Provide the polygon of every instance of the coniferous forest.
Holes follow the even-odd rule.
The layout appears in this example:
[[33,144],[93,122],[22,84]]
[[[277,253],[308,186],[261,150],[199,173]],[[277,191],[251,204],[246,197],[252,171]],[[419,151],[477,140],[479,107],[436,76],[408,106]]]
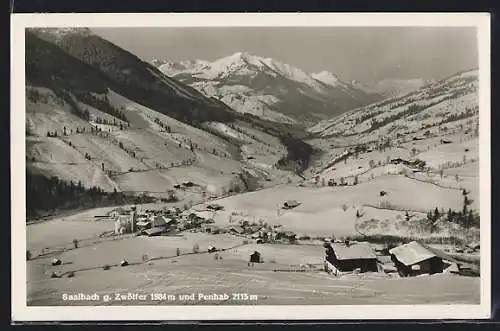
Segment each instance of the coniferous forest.
[[26,219],[35,219],[62,210],[67,210],[85,208],[90,208],[123,204],[135,204],[152,202],[155,199],[147,196],[135,196],[127,195],[122,192],[105,192],[100,188],[95,186],[90,188],[84,187],[81,182],[64,181],[55,176],[47,177],[27,171],[26,176]]

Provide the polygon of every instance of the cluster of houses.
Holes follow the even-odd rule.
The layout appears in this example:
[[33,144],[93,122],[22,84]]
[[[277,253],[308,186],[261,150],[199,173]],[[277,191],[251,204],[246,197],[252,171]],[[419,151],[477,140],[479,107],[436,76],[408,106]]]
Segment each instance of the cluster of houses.
[[325,266],[325,271],[334,275],[339,276],[349,273],[381,272],[388,273],[397,273],[402,277],[419,276],[417,275],[443,273],[445,270],[457,274],[475,276],[480,274],[477,266],[462,262],[438,250],[416,241],[412,241],[390,249],[384,249],[376,253],[368,242],[351,242],[346,240],[342,241],[327,242],[323,245],[326,249]]
[[[158,210],[138,210],[133,206],[129,211],[119,207],[107,215],[115,220],[114,233],[118,235],[123,234],[132,233],[149,236],[157,236],[167,234],[171,234],[184,231],[195,232],[202,232],[212,234],[216,234],[227,233],[256,241],[256,243],[274,242],[275,243],[293,243],[297,241],[297,236],[294,232],[285,230],[279,225],[270,225],[261,220],[258,222],[248,220],[243,216],[235,212],[231,216],[230,224],[225,226],[218,226],[213,219],[216,212],[224,209],[224,206],[213,203],[207,205],[204,210],[200,211],[190,210],[182,210],[175,207]],[[301,204],[294,200],[286,200],[281,207],[283,209],[292,209],[297,207]]]
[[[326,253],[324,265],[326,272],[339,276],[348,273],[393,273],[405,277],[448,272],[464,275],[475,276],[479,275],[479,267],[469,262],[460,261],[444,252],[417,241],[413,241],[393,247],[376,250],[367,242],[332,239],[324,242]],[[251,222],[241,219],[225,227],[220,227],[215,224],[214,220],[202,212],[188,211],[182,211],[178,208],[139,211],[134,207],[130,210],[116,209],[109,215],[116,217],[115,226],[115,234],[133,233],[151,236],[161,235],[167,233],[183,231],[204,232],[213,234],[224,233],[229,233],[256,240],[256,243],[275,242],[294,243],[297,239],[297,235],[290,231],[284,231],[281,226],[275,225],[271,226],[263,222]],[[214,203],[206,207],[205,213],[210,213],[225,208]],[[284,209],[294,208],[300,204],[295,201],[287,201],[282,205]],[[261,255],[256,251],[250,258],[250,262],[261,262]],[[469,249],[479,250],[478,244]]]
[[125,210],[121,208],[116,209],[108,215],[116,219],[115,223],[114,232],[116,234],[135,233],[150,236],[156,236],[168,233],[187,230],[195,228],[199,228],[208,223],[213,223],[213,220],[207,219],[200,217],[194,213],[187,211],[182,211],[178,208],[173,207],[160,210],[148,210],[138,211],[134,206],[129,210]]
[[390,163],[395,165],[400,164],[406,165],[406,166],[415,168],[420,169],[421,169],[425,168],[426,162],[422,160],[417,159],[415,160],[407,160],[400,158],[396,158],[391,160],[390,159]]

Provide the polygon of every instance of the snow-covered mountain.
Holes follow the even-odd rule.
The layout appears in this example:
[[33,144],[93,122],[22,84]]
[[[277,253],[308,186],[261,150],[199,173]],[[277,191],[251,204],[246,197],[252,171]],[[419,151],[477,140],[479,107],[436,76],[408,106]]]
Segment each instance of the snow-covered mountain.
[[313,73],[311,76],[315,79],[327,85],[332,87],[343,86],[347,86],[347,84],[341,81],[337,76],[332,73],[328,71],[325,70],[318,73]]
[[198,70],[208,65],[211,62],[200,60],[190,60],[178,62],[167,62],[155,59],[151,62],[156,66],[165,74],[170,76],[174,76],[180,73],[188,71],[193,71]]
[[173,63],[167,62],[160,64],[156,62],[157,67],[165,74],[181,81],[197,89],[209,97],[215,97],[239,112],[248,113],[273,121],[288,123],[303,123],[310,124],[356,107],[380,100],[382,98],[379,94],[370,93],[342,81],[333,74],[326,72],[315,74],[309,74],[302,70],[290,65],[271,59],[243,52],[238,52],[229,56],[210,62],[198,60]]
[[371,85],[354,82],[353,81],[353,85],[369,93],[379,94],[388,97],[393,97],[406,94],[419,89],[424,86],[432,83],[436,81],[430,80],[426,80],[419,78],[414,79],[385,79]]
[[357,142],[376,140],[382,138],[396,139],[402,136],[411,135],[428,135],[445,130],[451,130],[456,126],[474,128],[478,120],[478,70],[463,72],[442,80],[428,84],[407,94],[389,98],[379,102],[350,111],[326,121],[322,121],[310,128],[309,132],[320,137],[350,137]]
[[[27,29],[25,36],[26,96],[26,170],[38,176],[55,177],[62,181],[80,183],[86,188],[97,187],[108,192],[147,192],[159,197],[178,182],[190,179],[198,185],[186,195],[182,192],[176,192],[177,199],[189,201],[201,199],[203,194],[218,195],[269,185],[295,175],[289,171],[306,168],[313,149],[299,139],[306,134],[299,128],[239,114],[222,102],[205,96],[197,90],[163,74],[154,66],[86,29]],[[186,66],[200,64],[194,61],[185,63]]]

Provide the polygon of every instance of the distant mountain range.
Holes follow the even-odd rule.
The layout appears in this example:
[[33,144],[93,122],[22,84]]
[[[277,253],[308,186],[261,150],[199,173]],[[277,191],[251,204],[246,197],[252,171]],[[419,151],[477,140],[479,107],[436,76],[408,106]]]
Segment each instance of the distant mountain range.
[[325,71],[315,74],[309,74],[295,67],[270,58],[266,58],[243,52],[239,52],[212,62],[198,60],[175,62],[168,62],[154,59],[152,63],[163,73],[180,81],[196,89],[209,97],[214,97],[223,102],[238,112],[249,113],[268,120],[287,123],[299,123],[308,125],[351,109],[381,100],[384,95],[366,90],[342,81],[332,73]]
[[[422,134],[427,131],[436,133],[458,126],[473,128],[477,125],[479,111],[477,90],[479,85],[477,69],[456,74],[443,80],[431,82],[416,82],[411,92],[389,98],[379,102],[346,112],[341,115],[318,123],[308,131],[320,137],[352,137],[353,141],[359,142],[365,140],[375,140],[381,137],[396,139],[411,133]],[[414,87],[423,84],[420,88],[414,90]]]
[[399,95],[403,95],[414,91],[426,85],[432,84],[435,80],[413,79],[385,79],[371,85],[354,82],[352,84],[356,87],[361,89],[369,93],[382,95],[385,97],[394,97]]
[[[198,186],[180,198],[188,199],[205,194],[221,195],[230,191],[235,192],[286,181],[308,168],[313,149],[306,138],[326,138],[338,136],[358,142],[437,128],[441,123],[474,126],[467,122],[477,117],[477,71],[462,73],[438,82],[396,82],[380,84],[377,91],[352,83],[346,83],[328,71],[310,74],[287,64],[245,53],[237,53],[214,62],[190,61],[171,63],[155,60],[151,64],[85,29],[47,29],[27,29],[25,42],[26,96],[26,167],[30,172],[48,177],[55,176],[64,181],[80,182],[87,187],[95,186],[109,192],[120,191],[160,194],[186,180],[195,182]],[[403,93],[403,87],[413,92],[385,100],[384,95]]]

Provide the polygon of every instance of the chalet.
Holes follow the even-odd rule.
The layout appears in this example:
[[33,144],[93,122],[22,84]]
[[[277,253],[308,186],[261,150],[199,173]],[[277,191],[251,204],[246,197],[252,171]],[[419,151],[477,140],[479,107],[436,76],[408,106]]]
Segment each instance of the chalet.
[[236,234],[243,234],[244,232],[244,231],[243,227],[239,226],[231,226],[226,229],[231,233]]
[[249,260],[249,262],[254,263],[262,263],[262,260],[260,252],[254,251],[255,252],[251,254]]
[[262,228],[262,226],[258,225],[252,225],[248,228],[251,233],[258,233]]
[[151,222],[147,221],[138,221],[136,225],[138,229],[138,230],[142,231],[143,230],[149,229],[153,226],[151,226]]
[[169,208],[165,211],[165,214],[171,216],[179,214],[181,212],[180,209],[173,207]]
[[154,227],[143,231],[142,234],[149,236],[149,237],[154,236],[158,236],[165,232],[165,228],[163,227]]
[[53,266],[61,265],[62,263],[62,261],[60,259],[56,258],[54,258],[51,263]]
[[374,252],[368,243],[364,242],[351,242],[347,241],[342,243],[337,242],[331,243],[325,243],[324,245],[326,249],[325,267],[326,271],[337,275],[358,270],[361,272],[378,272],[378,267],[377,258]]
[[220,230],[219,227],[213,224],[203,224],[202,227],[201,226],[203,232],[210,233],[216,233]]
[[168,227],[176,223],[174,219],[163,216],[154,216],[151,221],[151,227]]
[[417,168],[423,169],[425,167],[426,163],[426,162],[422,160],[416,159],[417,160],[410,161],[409,164],[411,166]]
[[390,162],[392,164],[400,164],[409,165],[409,161],[405,160],[401,158],[397,158],[395,159],[391,159]]
[[291,209],[296,207],[300,205],[300,203],[295,200],[288,200],[283,203],[283,209]]
[[328,186],[337,186],[337,184],[334,179],[329,179],[328,182]]
[[127,214],[127,213],[124,209],[120,207],[121,208],[117,208],[112,211],[107,215],[110,217],[118,217],[118,216]]
[[132,228],[131,217],[128,215],[121,215],[117,217],[117,218],[114,225],[114,233],[117,234],[121,234],[128,233],[132,232]]
[[423,168],[425,167],[425,161],[417,159],[412,161],[409,161],[401,158],[391,159],[390,162],[392,164],[402,164],[410,167]]
[[292,231],[278,231],[275,237],[276,240],[285,239],[291,242],[296,241],[296,234]]
[[224,210],[224,206],[216,204],[211,204],[207,206],[207,209],[213,210],[215,211]]
[[479,250],[480,248],[480,243],[478,242],[473,242],[475,243],[471,243],[466,246],[474,251],[474,252]]
[[434,274],[443,272],[444,266],[442,257],[438,256],[435,251],[431,250],[426,246],[415,241],[390,249],[389,252],[394,263],[400,275],[404,277],[411,276],[415,276],[421,274]]
[[260,238],[260,234],[258,233],[254,233],[250,235],[250,238],[255,239],[256,239]]

